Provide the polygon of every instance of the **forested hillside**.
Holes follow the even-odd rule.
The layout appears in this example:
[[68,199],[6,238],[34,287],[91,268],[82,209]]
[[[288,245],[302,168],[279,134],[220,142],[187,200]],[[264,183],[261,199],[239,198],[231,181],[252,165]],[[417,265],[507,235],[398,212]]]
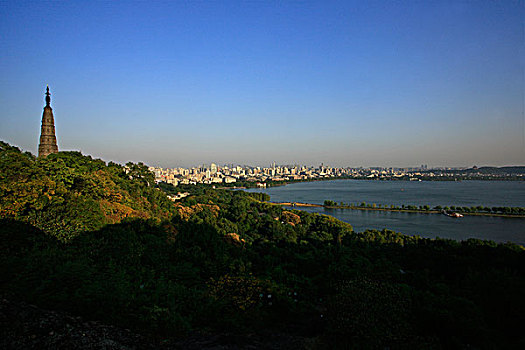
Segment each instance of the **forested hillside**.
[[[522,246],[474,240],[462,242],[406,236],[389,230],[354,232],[351,226],[331,217],[290,210],[266,203],[264,195],[194,186],[179,188],[164,184],[156,188],[145,166],[129,164],[127,169],[67,151],[40,160],[2,143],[1,159],[0,290],[3,298],[23,301],[131,329],[148,337],[164,347],[187,336],[218,334],[284,334],[301,340],[299,347],[320,348],[504,348],[525,346],[522,327],[525,323],[525,254]],[[189,191],[191,195],[176,203],[168,201],[165,192]]]
[[17,148],[0,141],[0,218],[10,218],[26,222],[51,234],[62,240],[67,240],[84,231],[98,229],[105,225],[119,222],[125,218],[169,219],[173,210],[172,204],[163,193],[154,188],[154,177],[143,164],[128,163],[126,167],[113,163],[106,164],[102,160],[94,159],[76,152],[63,152],[52,154],[45,158],[36,158],[28,152],[23,153]]

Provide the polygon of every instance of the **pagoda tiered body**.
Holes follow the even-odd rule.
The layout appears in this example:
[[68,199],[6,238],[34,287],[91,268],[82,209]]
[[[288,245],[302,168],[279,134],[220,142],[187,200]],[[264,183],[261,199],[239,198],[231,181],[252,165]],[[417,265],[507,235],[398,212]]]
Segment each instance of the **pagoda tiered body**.
[[44,108],[42,119],[40,139],[38,154],[39,157],[44,157],[52,153],[58,153],[57,139],[55,133],[54,118],[52,109],[50,106],[50,96],[49,87],[47,87],[46,96],[46,105]]

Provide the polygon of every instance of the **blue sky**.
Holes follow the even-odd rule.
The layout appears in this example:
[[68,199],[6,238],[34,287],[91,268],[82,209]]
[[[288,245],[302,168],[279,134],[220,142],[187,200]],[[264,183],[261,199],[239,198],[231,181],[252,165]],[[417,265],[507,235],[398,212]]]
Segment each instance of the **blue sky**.
[[50,85],[60,150],[80,150],[95,157],[120,162],[131,160],[164,167],[197,165],[210,162],[258,165],[298,163],[316,165],[322,162],[335,166],[418,166],[525,165],[524,81],[525,77],[524,1],[390,1],[184,2],[180,1],[102,2],[38,2],[4,1],[0,3],[0,139],[36,154],[46,84]]

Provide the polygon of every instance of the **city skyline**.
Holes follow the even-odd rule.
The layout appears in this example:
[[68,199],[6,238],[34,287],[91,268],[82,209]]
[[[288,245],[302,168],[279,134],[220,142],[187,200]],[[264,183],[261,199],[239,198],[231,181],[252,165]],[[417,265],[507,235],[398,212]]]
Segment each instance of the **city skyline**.
[[177,186],[181,184],[210,184],[214,185],[225,184],[238,184],[242,187],[247,184],[266,188],[267,182],[282,183],[289,181],[304,181],[334,179],[350,179],[389,180],[406,180],[410,181],[435,180],[488,179],[492,180],[511,179],[523,179],[523,167],[507,168],[500,172],[493,168],[483,170],[479,169],[429,169],[426,164],[416,168],[401,169],[397,168],[336,168],[328,166],[310,167],[302,165],[280,166],[273,164],[269,167],[227,166],[222,167],[213,163],[208,166],[194,167],[190,169],[184,168],[169,168],[149,167],[148,169],[154,174],[156,182],[164,182]]
[[0,69],[0,101],[5,109],[0,119],[0,139],[36,154],[45,85],[50,84],[59,150],[79,150],[96,158],[122,163],[133,161],[166,168],[195,166],[209,163],[265,166],[271,163],[317,165],[323,163],[335,167],[416,167],[423,163],[433,167],[503,166],[525,164],[523,4],[483,2],[472,4],[448,2],[425,3],[345,2],[183,4],[155,3],[23,3],[1,2],[0,29],[3,35]]

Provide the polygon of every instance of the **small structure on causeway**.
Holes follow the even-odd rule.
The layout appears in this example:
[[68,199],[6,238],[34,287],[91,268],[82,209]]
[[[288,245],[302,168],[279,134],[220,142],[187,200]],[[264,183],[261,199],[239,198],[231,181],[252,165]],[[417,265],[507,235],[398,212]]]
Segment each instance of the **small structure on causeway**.
[[57,139],[56,138],[55,131],[54,118],[52,109],[50,105],[51,98],[50,97],[49,86],[47,86],[45,101],[46,101],[46,105],[44,108],[42,119],[40,139],[38,151],[38,157],[45,157],[52,153],[58,153]]

